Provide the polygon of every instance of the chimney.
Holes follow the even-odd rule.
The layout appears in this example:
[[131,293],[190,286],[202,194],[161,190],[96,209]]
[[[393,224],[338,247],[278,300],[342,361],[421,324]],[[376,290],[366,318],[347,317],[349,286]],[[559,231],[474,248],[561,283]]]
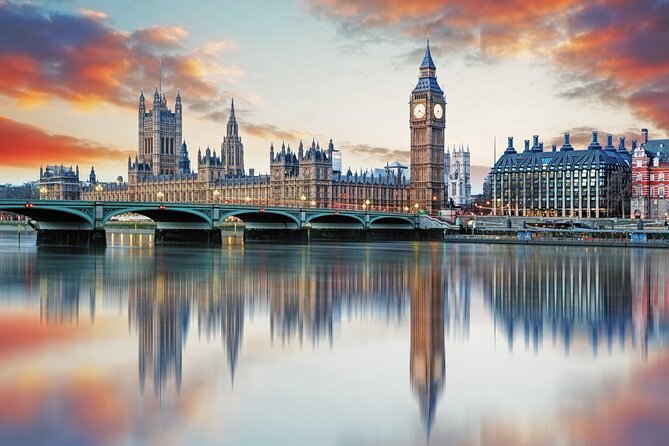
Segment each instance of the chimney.
[[592,141],[588,148],[590,150],[601,150],[602,148],[598,141],[598,130],[597,132],[596,130],[592,132]]
[[556,144],[552,144],[552,152],[556,152],[557,150],[556,151],[557,147]]
[[571,151],[574,149],[573,148],[570,143],[570,134],[569,132],[565,132],[564,135],[564,143],[562,147],[561,146],[561,151]]
[[632,151],[634,151],[637,147],[637,140],[632,140]]
[[619,150],[626,150],[625,143],[625,137],[620,137],[619,148]]
[[526,140],[524,141],[525,145],[524,151],[528,151],[529,149],[529,143],[530,141],[528,140]]
[[539,151],[542,152],[543,152],[544,147],[544,143],[542,142],[540,143],[539,144]]
[[537,135],[533,135],[533,149],[535,149],[539,147],[539,139],[538,141],[539,136]]
[[255,168],[250,168],[249,171],[249,175],[250,177],[254,177],[255,170],[253,169]]
[[615,148],[612,143],[613,137],[611,134],[608,134],[607,137],[607,144],[605,148],[607,150],[615,150]]
[[648,130],[647,128],[643,128],[641,131],[641,142],[642,144],[646,144],[648,141]]
[[508,137],[508,146],[506,150],[505,149],[505,154],[515,154],[516,152],[513,146],[513,137]]

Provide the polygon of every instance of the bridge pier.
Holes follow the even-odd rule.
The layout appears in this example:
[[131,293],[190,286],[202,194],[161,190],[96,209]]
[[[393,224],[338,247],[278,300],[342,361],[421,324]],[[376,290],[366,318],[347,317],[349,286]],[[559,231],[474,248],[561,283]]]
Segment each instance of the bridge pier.
[[220,228],[208,229],[181,229],[157,228],[154,232],[154,245],[188,245],[211,246],[222,246],[222,236]]
[[79,229],[37,229],[36,246],[68,246],[104,248],[107,246],[106,239],[106,231],[102,229],[85,230]]

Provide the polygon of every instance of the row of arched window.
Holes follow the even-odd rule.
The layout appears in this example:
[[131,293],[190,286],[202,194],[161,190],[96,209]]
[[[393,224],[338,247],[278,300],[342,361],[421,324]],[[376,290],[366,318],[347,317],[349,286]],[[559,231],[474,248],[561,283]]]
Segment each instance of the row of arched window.
[[[160,154],[170,155],[174,155],[174,138],[168,137],[161,137]],[[152,152],[153,142],[153,137],[149,137],[144,139],[144,154],[149,156]]]

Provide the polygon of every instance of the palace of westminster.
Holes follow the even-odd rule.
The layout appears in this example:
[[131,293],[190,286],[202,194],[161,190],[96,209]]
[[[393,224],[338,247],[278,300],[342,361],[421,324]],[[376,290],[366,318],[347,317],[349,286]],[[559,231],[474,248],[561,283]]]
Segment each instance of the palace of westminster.
[[102,183],[97,181],[93,168],[88,183],[80,187],[78,166],[76,172],[62,166],[49,166],[40,172],[40,197],[44,199],[73,199],[119,201],[200,202],[223,204],[228,203],[298,207],[351,208],[406,212],[420,210],[434,212],[449,204],[467,204],[471,195],[469,153],[462,148],[451,153],[444,153],[445,107],[446,101],[435,74],[436,68],[431,55],[428,41],[418,81],[410,96],[410,119],[411,143],[410,179],[401,163],[393,163],[371,172],[342,172],[340,156],[332,141],[325,147],[314,141],[305,146],[300,140],[297,150],[283,143],[281,147],[269,146],[270,174],[261,175],[244,167],[244,147],[239,132],[233,100],[227,125],[227,131],[218,152],[209,148],[197,153],[197,173],[193,172],[186,143],[182,133],[183,109],[181,95],[177,92],[173,111],[168,107],[165,94],[157,86],[150,107],[142,90],[138,107],[138,149],[133,161],[129,156],[127,183],[120,176],[117,182]]

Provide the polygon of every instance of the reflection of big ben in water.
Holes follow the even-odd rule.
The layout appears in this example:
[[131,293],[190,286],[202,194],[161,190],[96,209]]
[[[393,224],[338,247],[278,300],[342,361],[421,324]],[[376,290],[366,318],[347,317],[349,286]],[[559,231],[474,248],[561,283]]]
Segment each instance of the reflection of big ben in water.
[[[421,417],[428,435],[433,423],[437,400],[443,389],[445,377],[444,330],[444,279],[438,255],[433,251],[429,269],[420,269],[421,262],[416,259],[411,290],[411,336],[410,371],[412,390],[418,399]],[[417,252],[415,256],[420,256],[421,252]]]

